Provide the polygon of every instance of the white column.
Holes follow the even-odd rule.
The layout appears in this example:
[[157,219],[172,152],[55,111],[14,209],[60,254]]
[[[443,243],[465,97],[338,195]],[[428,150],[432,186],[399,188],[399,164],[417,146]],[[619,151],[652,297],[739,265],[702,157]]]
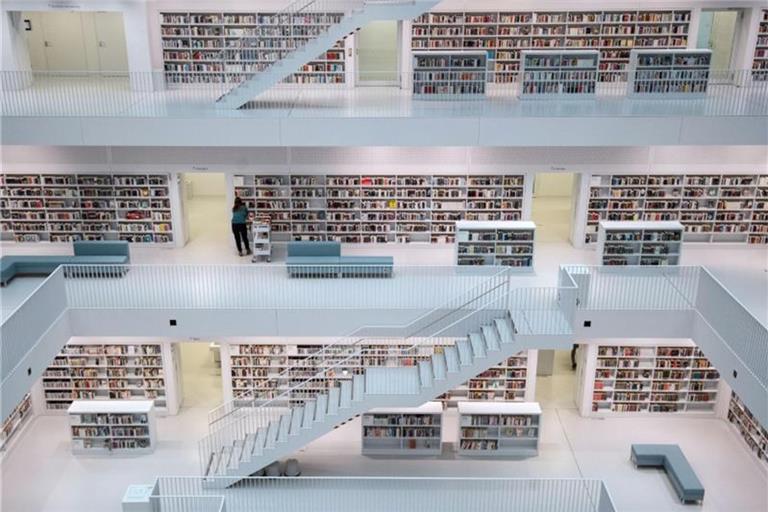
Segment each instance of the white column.
[[522,212],[522,220],[531,220],[532,213],[533,191],[535,179],[535,172],[525,172]]
[[175,172],[169,174],[169,196],[171,205],[172,223],[173,242],[176,247],[182,247],[186,244],[187,240],[184,211],[184,206],[182,203],[183,186],[181,174]]
[[696,49],[697,47],[698,34],[700,29],[700,26],[702,10],[699,6],[691,9],[691,15],[690,22],[688,27],[688,31],[687,48],[692,49]]
[[587,210],[589,199],[589,185],[591,178],[591,174],[586,173],[579,173],[575,176],[574,183],[574,214],[572,218],[570,240],[573,246],[577,248],[584,248],[585,244],[585,235],[587,219]]
[[527,351],[527,362],[526,385],[525,395],[524,398],[526,402],[531,402],[535,401],[535,397],[537,376],[538,354],[538,350],[532,349]]
[[230,401],[234,398],[233,396],[231,372],[231,345],[227,342],[221,341],[220,346],[221,371],[223,398],[223,402],[226,403]]
[[122,12],[125,30],[128,64],[128,68],[131,73],[131,86],[133,90],[142,91],[151,91],[162,87],[162,73],[152,73],[151,48],[151,40],[149,30],[149,24],[158,20],[148,20],[149,11],[145,2],[132,2],[127,4]]
[[2,71],[14,72],[8,76],[4,73],[2,84],[2,90],[22,89],[32,84],[31,64],[24,35],[24,25],[20,11],[2,11],[0,14],[2,19],[0,26],[0,45],[2,49]]

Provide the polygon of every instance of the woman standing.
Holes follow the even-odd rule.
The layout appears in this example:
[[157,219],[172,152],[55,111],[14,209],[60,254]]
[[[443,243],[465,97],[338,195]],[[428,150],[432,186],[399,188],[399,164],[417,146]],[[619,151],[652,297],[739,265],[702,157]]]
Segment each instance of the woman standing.
[[[232,221],[231,219],[232,230],[239,255],[248,255],[252,254],[252,252],[248,242],[247,229],[248,209],[240,197],[235,197],[234,203],[232,209]],[[243,252],[243,245],[245,249],[245,254]]]

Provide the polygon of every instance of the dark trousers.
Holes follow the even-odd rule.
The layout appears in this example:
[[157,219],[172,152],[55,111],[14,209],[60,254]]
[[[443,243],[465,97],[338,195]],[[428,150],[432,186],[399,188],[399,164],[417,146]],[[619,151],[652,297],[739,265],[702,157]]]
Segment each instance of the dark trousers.
[[247,230],[247,225],[244,223],[232,223],[231,226],[238,252],[241,253],[244,248],[247,252],[251,252],[248,241]]

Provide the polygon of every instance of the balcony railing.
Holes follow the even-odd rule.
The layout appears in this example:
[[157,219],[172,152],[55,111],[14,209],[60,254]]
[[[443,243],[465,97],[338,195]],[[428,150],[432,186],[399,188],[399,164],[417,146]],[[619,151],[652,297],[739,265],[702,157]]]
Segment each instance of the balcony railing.
[[[482,95],[436,94],[420,97],[412,95],[412,74],[397,76],[400,87],[353,87],[349,84],[281,84],[261,94],[239,110],[216,109],[215,101],[238,83],[238,78],[227,79],[227,83],[210,83],[210,74],[159,72],[24,72],[0,71],[0,86],[2,91],[1,112],[6,117],[263,117],[275,118],[358,117],[428,117],[438,115],[456,117],[594,117],[768,116],[768,76],[749,70],[711,70],[704,95],[653,96],[642,98],[628,94],[628,74],[614,73],[616,80],[608,82],[597,81],[594,94],[583,96],[570,94],[534,99],[520,99],[521,84],[519,75],[504,83],[496,83],[495,72],[486,72],[485,91]],[[674,81],[658,79],[650,85],[663,87],[674,85]],[[564,90],[578,90],[586,77],[582,77]],[[440,82],[448,89],[460,82]],[[390,81],[393,72],[387,71],[381,74]],[[377,73],[365,71],[368,78]]]
[[[216,505],[209,497],[223,497],[227,512],[269,512],[280,511],[303,512],[411,512],[485,512],[508,511],[543,512],[615,512],[615,507],[603,481],[590,479],[521,479],[503,478],[349,477],[247,478],[230,488],[216,488],[198,477],[159,477],[155,484],[154,497],[173,496],[177,500],[193,496],[208,508]],[[152,509],[156,512],[203,511],[207,512],[218,509],[195,507],[189,501],[187,509],[173,508],[173,501],[165,508]]]

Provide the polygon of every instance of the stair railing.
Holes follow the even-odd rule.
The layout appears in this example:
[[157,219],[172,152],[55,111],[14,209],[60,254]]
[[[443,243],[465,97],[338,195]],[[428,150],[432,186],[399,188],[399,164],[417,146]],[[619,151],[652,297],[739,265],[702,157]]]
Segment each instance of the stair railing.
[[[362,342],[374,336],[357,337],[352,345],[347,343],[348,336],[322,348],[322,350],[307,357],[281,372],[283,376],[297,368],[317,368],[317,372],[274,397],[252,401],[252,406],[236,408],[236,404],[226,413],[227,421],[221,421],[224,417],[219,417],[215,426],[199,443],[199,453],[202,473],[205,474],[214,454],[238,440],[244,440],[246,435],[256,433],[259,429],[268,427],[273,421],[278,421],[282,415],[290,414],[290,405],[300,390],[306,392],[308,396],[301,399],[311,398],[321,392],[327,392],[333,386],[340,383],[339,375],[343,375],[345,367],[349,367]],[[451,318],[459,313],[463,318],[472,315],[474,311],[486,308],[488,303],[497,303],[499,297],[508,294],[510,269],[501,269],[491,277],[467,291],[425,314],[402,328],[412,330],[404,335],[396,336],[408,340],[415,338],[429,338],[434,336],[434,332],[445,332],[448,327],[457,323]],[[329,348],[342,345],[347,352],[341,360],[334,357],[329,364]],[[427,334],[429,328],[436,329]]]
[[[406,324],[392,325],[368,325],[360,327],[326,345],[321,346],[318,351],[310,353],[304,358],[285,368],[275,376],[265,376],[262,380],[282,380],[295,373],[298,368],[328,368],[328,360],[337,359],[341,355],[354,356],[355,349],[366,339],[388,337],[414,337],[418,331],[417,327],[421,324],[431,325],[441,319],[447,314],[451,314],[456,307],[461,307],[472,302],[471,298],[482,294],[491,288],[507,282],[511,271],[503,267],[482,282],[447,302],[428,311]],[[272,402],[278,398],[253,391],[249,391],[238,395],[209,412],[208,417],[209,428],[220,428],[224,422],[237,416],[237,411],[245,408],[254,407],[266,402]],[[278,354],[264,354],[265,357]],[[435,320],[429,320],[435,316],[439,317]]]

